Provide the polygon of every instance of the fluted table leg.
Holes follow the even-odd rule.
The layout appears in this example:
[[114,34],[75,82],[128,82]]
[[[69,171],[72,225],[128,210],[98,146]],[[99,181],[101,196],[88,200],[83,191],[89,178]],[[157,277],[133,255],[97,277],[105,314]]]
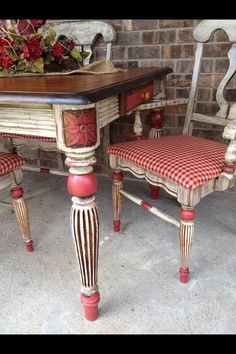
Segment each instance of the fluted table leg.
[[63,110],[61,106],[55,106],[55,112],[57,128],[57,147],[66,154],[65,164],[69,167],[68,186],[68,192],[72,197],[71,220],[71,230],[74,243],[81,276],[81,294],[80,299],[84,306],[85,319],[92,321],[96,320],[98,316],[98,304],[100,299],[100,295],[98,289],[98,260],[99,238],[99,221],[97,209],[95,202],[95,195],[97,191],[97,180],[92,167],[96,161],[95,152],[100,143],[100,131],[97,127],[96,120],[96,113],[95,104],[91,104],[78,106],[74,109],[67,107]]
[[80,175],[70,174],[68,178],[68,192],[72,195],[71,222],[71,229],[76,251],[78,263],[80,268],[81,280],[82,284],[81,291],[81,301],[84,306],[84,310],[86,319],[92,321],[97,319],[98,315],[98,305],[100,298],[97,282],[98,282],[98,259],[99,237],[99,224],[97,208],[95,202],[95,195],[97,188],[97,181],[94,173],[89,173]]

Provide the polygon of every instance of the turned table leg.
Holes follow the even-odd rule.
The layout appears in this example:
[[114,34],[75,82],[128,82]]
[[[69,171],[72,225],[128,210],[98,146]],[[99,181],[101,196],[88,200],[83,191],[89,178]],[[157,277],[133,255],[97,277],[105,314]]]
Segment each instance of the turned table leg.
[[72,235],[74,240],[77,257],[80,269],[82,286],[81,289],[81,301],[84,306],[84,310],[86,319],[92,321],[97,319],[98,315],[98,305],[100,298],[97,285],[98,279],[97,275],[98,271],[98,258],[99,236],[99,225],[98,214],[95,202],[95,194],[97,190],[97,181],[94,172],[82,175],[70,174],[68,178],[68,192],[72,195],[71,222],[71,227]]
[[80,299],[84,306],[85,319],[92,321],[96,320],[98,316],[98,304],[100,299],[100,295],[98,289],[98,260],[99,238],[99,221],[97,209],[95,202],[95,195],[97,191],[97,180],[92,167],[96,161],[95,152],[100,143],[100,135],[96,123],[96,112],[94,104],[90,104],[73,108],[67,106],[65,110],[60,106],[54,106],[57,128],[57,147],[66,154],[65,164],[69,167],[68,186],[68,192],[72,197],[71,220],[71,229],[81,276],[81,294]]

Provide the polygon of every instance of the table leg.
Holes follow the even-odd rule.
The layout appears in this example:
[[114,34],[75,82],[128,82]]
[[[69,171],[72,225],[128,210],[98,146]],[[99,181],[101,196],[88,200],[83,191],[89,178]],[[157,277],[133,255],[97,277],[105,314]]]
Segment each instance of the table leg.
[[97,181],[96,176],[93,172],[93,168],[90,164],[94,158],[95,159],[93,155],[83,160],[86,157],[76,155],[77,157],[67,154],[66,164],[70,167],[70,174],[68,177],[68,190],[72,197],[71,220],[71,229],[76,251],[81,277],[82,286],[80,299],[84,306],[84,311],[86,319],[92,321],[97,319],[98,315],[98,304],[100,299],[100,295],[98,289],[98,259],[99,237],[99,221],[97,209],[95,202],[95,194],[97,190]]

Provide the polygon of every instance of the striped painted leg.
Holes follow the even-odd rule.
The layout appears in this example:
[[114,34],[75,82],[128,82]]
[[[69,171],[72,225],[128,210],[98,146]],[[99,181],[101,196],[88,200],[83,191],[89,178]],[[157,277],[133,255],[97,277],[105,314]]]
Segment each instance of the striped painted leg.
[[98,316],[98,304],[100,299],[100,295],[98,289],[98,260],[99,238],[99,224],[97,208],[95,204],[95,193],[97,189],[97,181],[94,173],[80,175],[70,174],[68,178],[68,187],[69,193],[73,195],[72,199],[71,218],[71,227],[72,235],[74,240],[77,257],[80,270],[82,286],[80,299],[84,306],[84,310],[85,318],[90,321],[96,320]]
[[113,219],[114,230],[115,232],[119,232],[120,230],[120,220],[121,202],[121,198],[120,189],[122,186],[123,173],[121,171],[117,170],[115,170],[112,175],[113,181],[112,191],[113,207],[114,221]]
[[26,249],[28,252],[32,252],[34,250],[33,247],[33,242],[31,238],[31,235],[29,225],[28,214],[27,207],[23,198],[23,194],[24,192],[23,188],[19,185],[16,187],[14,187],[10,189],[11,196],[13,200],[13,204],[16,217],[21,229]]
[[181,218],[180,227],[179,239],[180,243],[180,248],[181,266],[179,271],[180,277],[180,281],[183,283],[187,283],[189,274],[189,267],[188,269],[189,258],[191,251],[192,241],[194,234],[194,221],[195,211],[191,208],[186,208],[182,207],[180,213]]

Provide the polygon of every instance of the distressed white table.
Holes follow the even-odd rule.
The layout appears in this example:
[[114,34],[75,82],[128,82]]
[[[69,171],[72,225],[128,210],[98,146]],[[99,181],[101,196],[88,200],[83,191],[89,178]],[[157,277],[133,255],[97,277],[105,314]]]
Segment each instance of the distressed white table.
[[97,210],[95,202],[95,196],[97,189],[97,180],[92,167],[95,162],[95,151],[100,143],[100,129],[116,119],[132,111],[140,104],[145,102],[163,90],[163,82],[167,74],[172,70],[168,68],[134,68],[126,72],[98,75],[80,74],[72,75],[13,77],[0,77],[0,135],[11,137],[19,137],[27,139],[40,139],[48,141],[56,141],[58,149],[66,155],[66,165],[69,166],[68,190],[72,197],[71,222],[71,230],[73,237],[80,270],[82,286],[81,291],[81,300],[84,306],[86,320],[95,320],[98,316],[98,305],[100,297],[97,278],[98,268],[99,223]]

